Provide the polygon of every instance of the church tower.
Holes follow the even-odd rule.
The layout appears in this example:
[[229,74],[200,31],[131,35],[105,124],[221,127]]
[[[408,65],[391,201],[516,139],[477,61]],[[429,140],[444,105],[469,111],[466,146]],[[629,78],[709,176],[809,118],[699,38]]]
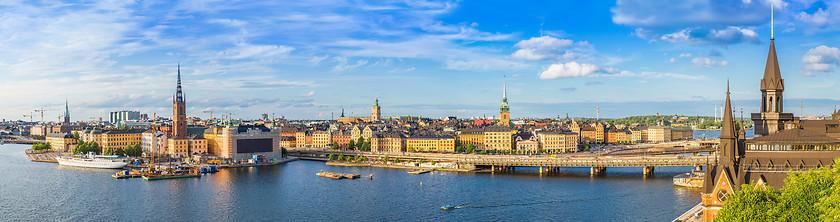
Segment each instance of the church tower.
[[65,113],[63,119],[64,117],[64,125],[70,125],[70,120],[69,105],[67,99],[65,101]]
[[755,137],[768,135],[784,129],[784,123],[793,120],[793,113],[783,113],[783,101],[784,81],[781,77],[779,66],[774,43],[774,38],[771,38],[771,42],[769,52],[767,58],[764,75],[760,83],[760,89],[762,93],[762,99],[759,113],[752,113],[751,118],[755,123]]
[[173,98],[173,125],[172,138],[184,138],[188,136],[187,130],[185,108],[185,100],[183,95],[181,86],[180,69],[180,65],[178,65],[177,81],[176,92]]
[[371,121],[380,121],[381,117],[381,108],[378,103],[378,98],[379,97],[375,98],[375,102],[373,106],[372,107],[372,112]]
[[510,125],[510,115],[509,106],[506,95],[506,82],[507,81],[503,82],[503,94],[502,101],[500,107],[500,124],[502,125],[506,125],[506,126]]

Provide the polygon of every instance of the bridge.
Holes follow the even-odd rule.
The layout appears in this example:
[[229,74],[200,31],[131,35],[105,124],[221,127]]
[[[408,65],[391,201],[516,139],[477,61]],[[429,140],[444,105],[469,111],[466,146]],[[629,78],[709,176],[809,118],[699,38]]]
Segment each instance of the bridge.
[[561,167],[591,167],[591,175],[605,174],[606,167],[643,167],[643,175],[652,175],[656,166],[692,166],[713,165],[717,164],[718,159],[717,155],[695,155],[691,156],[671,155],[601,156],[594,155],[590,156],[564,156],[554,157],[546,155],[537,156],[519,155],[488,155],[466,154],[422,153],[379,153],[348,151],[320,150],[290,150],[289,155],[299,157],[303,160],[312,160],[327,161],[327,155],[332,154],[350,156],[383,157],[399,158],[405,160],[421,160],[456,163],[460,169],[488,169],[494,172],[496,171],[513,170],[517,167],[539,167],[539,173],[557,171]]
[[709,155],[699,156],[677,156],[645,156],[623,157],[571,157],[549,158],[541,158],[519,157],[515,156],[507,157],[483,157],[463,159],[455,161],[460,165],[471,165],[476,168],[481,167],[490,167],[491,171],[502,170],[511,170],[515,167],[539,167],[539,173],[555,171],[560,167],[591,167],[591,174],[596,175],[605,173],[606,167],[644,167],[643,174],[648,175],[653,174],[654,167],[659,166],[692,166],[713,165],[717,164],[718,157]]
[[30,144],[41,143],[45,143],[45,140],[38,140],[26,138],[21,136],[7,135],[2,135],[4,136],[0,136],[0,143],[21,144]]

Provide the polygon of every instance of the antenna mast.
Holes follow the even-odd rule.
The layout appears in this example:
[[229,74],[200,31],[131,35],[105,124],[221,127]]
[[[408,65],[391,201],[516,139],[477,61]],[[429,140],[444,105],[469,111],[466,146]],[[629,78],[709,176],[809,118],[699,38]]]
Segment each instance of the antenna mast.
[[774,39],[774,9],[775,5],[773,4],[771,4],[771,35],[771,40]]

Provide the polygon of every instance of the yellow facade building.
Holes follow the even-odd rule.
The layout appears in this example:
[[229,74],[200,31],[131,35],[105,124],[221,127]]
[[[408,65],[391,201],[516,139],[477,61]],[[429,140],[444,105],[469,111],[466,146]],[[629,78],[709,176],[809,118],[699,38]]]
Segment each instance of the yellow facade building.
[[410,152],[414,151],[419,152],[455,152],[455,138],[451,136],[416,136],[412,137],[406,138],[406,146],[408,151]]
[[506,150],[504,151],[512,150],[514,145],[514,134],[516,134],[517,130],[504,126],[493,126],[484,128],[484,150]]

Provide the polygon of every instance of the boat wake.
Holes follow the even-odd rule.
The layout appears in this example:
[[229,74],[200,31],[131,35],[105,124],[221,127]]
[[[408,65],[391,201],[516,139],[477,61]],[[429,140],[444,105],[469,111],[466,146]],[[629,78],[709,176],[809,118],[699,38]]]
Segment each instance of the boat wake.
[[[468,205],[455,205],[454,207],[455,209],[472,208],[480,209],[485,208],[498,208],[505,207],[522,206],[541,205],[545,204],[562,203],[569,203],[574,202],[589,201],[602,199],[605,197],[594,197],[596,198],[580,199],[558,200],[543,201],[524,203],[513,203],[494,205],[475,206],[467,204]],[[632,194],[621,194],[619,195],[614,195],[608,198],[628,196]]]

